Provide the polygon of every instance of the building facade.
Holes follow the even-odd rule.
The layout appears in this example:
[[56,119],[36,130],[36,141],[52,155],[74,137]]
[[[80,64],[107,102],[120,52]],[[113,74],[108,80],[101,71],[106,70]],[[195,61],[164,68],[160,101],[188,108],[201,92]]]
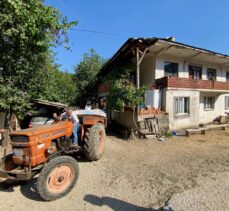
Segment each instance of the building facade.
[[[217,117],[221,115],[225,115],[225,112],[229,112],[229,56],[214,52],[204,49],[195,47],[181,43],[175,42],[173,38],[166,39],[154,38],[139,38],[128,40],[102,69],[100,77],[104,74],[108,74],[117,63],[121,65],[128,61],[132,63],[133,68],[136,73],[135,76],[136,86],[146,86],[150,87],[145,94],[145,106],[149,106],[160,109],[168,114],[169,126],[170,130],[193,127],[197,127],[201,124],[211,123]],[[99,90],[104,90],[99,95],[105,95],[109,94],[109,86],[105,89],[101,88],[106,86],[100,83]]]

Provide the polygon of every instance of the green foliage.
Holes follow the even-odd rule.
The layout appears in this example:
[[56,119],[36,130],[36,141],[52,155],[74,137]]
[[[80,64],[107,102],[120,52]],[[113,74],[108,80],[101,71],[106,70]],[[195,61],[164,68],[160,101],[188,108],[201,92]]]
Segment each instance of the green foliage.
[[94,49],[90,49],[88,53],[83,54],[83,58],[79,64],[75,67],[75,71],[76,91],[77,95],[76,99],[76,103],[80,105],[85,104],[87,97],[95,96],[97,92],[98,91],[94,88],[97,81],[97,75],[98,73],[105,61],[102,57],[98,55]]
[[76,22],[68,22],[66,18],[62,16],[58,10],[50,6],[45,6],[43,0],[1,0],[0,3],[0,79],[1,83],[0,92],[0,110],[4,110],[16,113],[22,115],[29,106],[29,100],[33,97],[37,97],[43,92],[44,84],[46,84],[49,73],[47,70],[47,66],[49,66],[49,58],[50,56],[49,47],[59,45],[68,41],[66,34],[68,28],[76,24]]
[[112,82],[120,79],[127,79],[134,80],[134,76],[135,72],[133,69],[134,69],[131,63],[127,63],[129,64],[126,64],[122,66],[118,64],[117,65],[117,66],[113,68],[111,72],[105,77],[104,76],[103,81],[108,81]]
[[56,70],[52,70],[49,75],[49,82],[45,87],[44,94],[39,98],[51,101],[60,102],[64,103],[69,104],[73,103],[75,99],[76,89],[75,84],[73,80],[73,74],[66,72],[59,71],[58,69],[54,69]]
[[125,64],[117,64],[117,66],[113,68],[113,69],[103,80],[104,82],[108,82],[112,85],[111,86],[110,92],[107,100],[108,104],[108,109],[113,110],[121,111],[122,110],[124,106],[130,106],[134,107],[138,105],[140,105],[144,103],[144,91],[147,87],[143,87],[139,89],[137,89],[134,83],[135,83],[135,74],[136,74],[134,70],[133,64],[129,63]]
[[122,109],[124,105],[133,107],[137,105],[139,105],[143,103],[144,92],[144,88],[137,89],[135,85],[128,80],[126,79],[120,79],[114,81],[111,87],[110,93],[108,97],[108,105],[109,109],[114,110],[118,110],[118,111],[122,110]]

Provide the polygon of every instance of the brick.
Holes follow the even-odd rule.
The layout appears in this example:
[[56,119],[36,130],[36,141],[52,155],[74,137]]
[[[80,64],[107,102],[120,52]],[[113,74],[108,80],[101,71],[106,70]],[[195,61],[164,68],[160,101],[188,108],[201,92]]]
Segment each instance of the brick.
[[229,82],[210,81],[208,80],[197,80],[189,78],[168,77],[167,77],[165,77],[156,80],[155,84],[157,88],[171,87],[174,88],[182,88],[201,89],[207,89],[224,90],[229,90]]

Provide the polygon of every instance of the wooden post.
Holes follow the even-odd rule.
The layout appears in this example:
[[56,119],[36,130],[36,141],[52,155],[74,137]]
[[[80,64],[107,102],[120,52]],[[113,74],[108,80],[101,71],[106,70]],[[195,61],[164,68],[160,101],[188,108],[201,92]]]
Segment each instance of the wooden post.
[[226,126],[222,126],[221,128],[224,132],[226,130]]
[[136,84],[138,90],[140,87],[140,71],[139,56],[139,49],[137,46],[136,51],[137,62],[136,77]]
[[206,134],[206,130],[201,130],[201,134]]
[[140,65],[144,57],[147,50],[147,48],[145,48],[143,52],[140,50],[139,51],[139,47],[136,47],[136,58],[137,62],[136,73],[136,86],[139,90],[140,86]]

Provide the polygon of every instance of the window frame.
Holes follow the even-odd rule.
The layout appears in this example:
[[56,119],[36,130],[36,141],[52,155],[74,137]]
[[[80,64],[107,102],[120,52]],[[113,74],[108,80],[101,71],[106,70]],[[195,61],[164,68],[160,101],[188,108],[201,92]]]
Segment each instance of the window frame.
[[226,71],[226,82],[229,82],[229,71]]
[[229,96],[225,96],[225,110],[229,110]]
[[[166,77],[173,76],[178,77],[179,69],[179,63],[175,62],[168,61],[164,61],[164,77]],[[176,72],[166,71],[166,66],[170,64],[171,65],[177,66],[175,67],[177,68]]]
[[[216,81],[217,77],[217,69],[211,68],[207,68],[207,70],[206,74],[207,80],[211,80]],[[209,72],[213,72],[214,74],[214,76],[213,77],[209,77]]]
[[[175,116],[189,115],[190,113],[190,97],[188,96],[178,96],[174,97],[174,112]],[[184,105],[180,104],[179,103],[184,103],[182,104]],[[188,103],[187,104],[187,105],[184,104]],[[184,111],[182,112],[179,111]],[[183,106],[183,108],[181,107]]]
[[204,110],[207,110],[205,111],[210,110],[214,110],[215,108],[215,97],[213,96],[204,96],[204,101],[203,102],[204,106]]
[[[201,80],[202,78],[202,74],[203,70],[202,66],[197,65],[189,64],[189,76],[193,77],[192,78],[192,79],[197,80]],[[193,71],[192,73],[194,74],[192,75],[190,75],[190,71]],[[200,73],[196,74],[197,72],[198,70],[199,72]],[[197,76],[198,74],[198,77],[200,78],[195,77]],[[194,69],[191,69],[192,68]]]

